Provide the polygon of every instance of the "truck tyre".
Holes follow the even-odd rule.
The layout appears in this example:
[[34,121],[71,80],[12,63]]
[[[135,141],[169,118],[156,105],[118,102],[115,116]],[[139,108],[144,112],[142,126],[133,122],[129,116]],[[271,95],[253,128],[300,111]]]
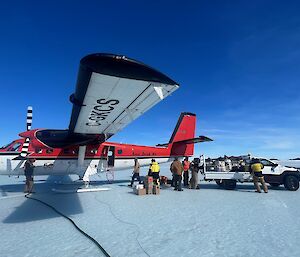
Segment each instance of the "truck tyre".
[[291,175],[287,175],[289,176],[286,176],[284,181],[284,185],[287,190],[294,191],[298,190],[299,186],[299,179],[295,176]]
[[223,184],[222,182],[224,188],[228,190],[234,190],[236,187],[236,180],[223,180]]
[[219,179],[215,180],[215,181],[218,186],[222,186],[222,183],[220,179]]
[[280,183],[268,183],[273,187],[279,187],[280,185]]

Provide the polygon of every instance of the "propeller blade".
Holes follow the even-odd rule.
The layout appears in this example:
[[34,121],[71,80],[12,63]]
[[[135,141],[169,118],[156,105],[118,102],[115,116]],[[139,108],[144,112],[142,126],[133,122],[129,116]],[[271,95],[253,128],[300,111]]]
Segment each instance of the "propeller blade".
[[[24,142],[22,147],[20,156],[21,158],[25,158],[28,154],[28,150],[30,141],[30,138],[27,137]],[[32,122],[32,114],[33,110],[32,106],[28,106],[27,111],[27,116],[26,120],[27,126],[27,131],[31,130]]]
[[27,111],[27,131],[30,130],[31,130],[32,122],[32,113],[33,109],[32,106],[28,106]]
[[30,140],[29,138],[26,138],[24,144],[23,144],[20,156],[22,157],[26,157],[28,153],[29,144]]

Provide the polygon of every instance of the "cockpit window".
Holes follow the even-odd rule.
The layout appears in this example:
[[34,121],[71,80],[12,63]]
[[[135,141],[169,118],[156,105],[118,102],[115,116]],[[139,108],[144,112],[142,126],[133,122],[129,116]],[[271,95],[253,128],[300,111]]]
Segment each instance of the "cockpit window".
[[4,149],[8,147],[11,143],[10,143],[8,144],[7,144],[1,147],[0,149]]
[[8,151],[17,151],[18,149],[21,145],[21,143],[17,142],[19,143],[15,143],[10,147],[9,147]]

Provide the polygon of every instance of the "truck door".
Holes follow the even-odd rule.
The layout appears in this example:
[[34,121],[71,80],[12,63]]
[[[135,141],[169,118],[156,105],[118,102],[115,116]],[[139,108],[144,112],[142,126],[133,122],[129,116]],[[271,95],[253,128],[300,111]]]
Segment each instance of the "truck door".
[[270,161],[266,159],[260,159],[260,161],[264,166],[263,170],[262,171],[263,174],[273,174],[271,175],[275,174],[275,171],[276,165]]

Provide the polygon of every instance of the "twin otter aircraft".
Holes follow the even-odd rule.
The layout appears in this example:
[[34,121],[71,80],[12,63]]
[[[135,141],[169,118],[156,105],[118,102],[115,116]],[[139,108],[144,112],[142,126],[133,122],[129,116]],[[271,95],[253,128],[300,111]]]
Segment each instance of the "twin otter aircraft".
[[134,165],[134,159],[138,158],[141,165],[149,165],[152,158],[156,159],[159,163],[172,161],[174,157],[192,156],[194,151],[194,143],[212,140],[203,136],[195,138],[196,115],[191,113],[182,113],[169,142],[152,147],[108,142],[106,140],[179,88],[178,84],[163,74],[144,64],[124,56],[109,54],[91,54],[81,59],[75,93],[71,95],[70,100],[73,106],[69,128],[65,130],[45,129],[31,129],[32,115],[32,108],[28,107],[27,118],[27,131],[19,134],[21,138],[14,141],[0,149],[0,175],[24,175],[24,163],[27,158],[36,159],[34,175],[57,175],[76,174],[85,181],[89,181],[89,176],[99,172],[110,170],[117,170],[129,168]]

